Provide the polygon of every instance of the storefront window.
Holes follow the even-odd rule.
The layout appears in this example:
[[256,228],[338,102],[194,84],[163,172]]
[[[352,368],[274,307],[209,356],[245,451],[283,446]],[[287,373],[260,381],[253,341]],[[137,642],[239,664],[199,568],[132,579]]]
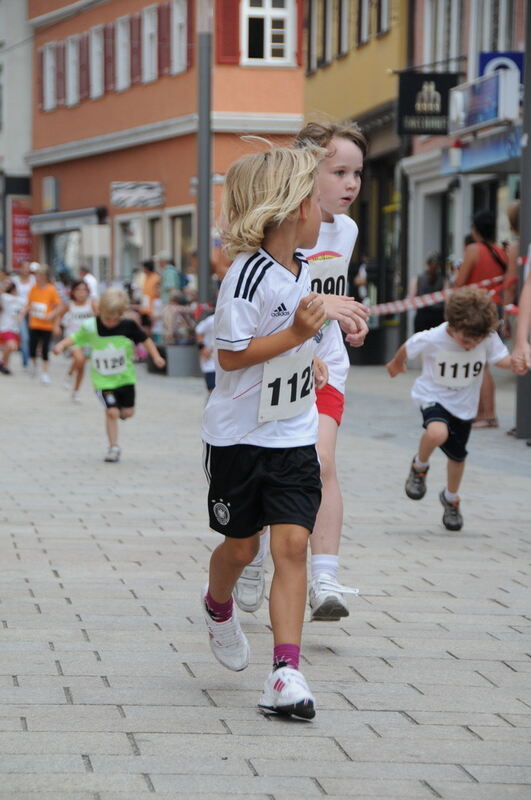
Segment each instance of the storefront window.
[[70,231],[45,235],[45,250],[46,262],[51,268],[55,276],[65,271],[71,277],[75,276],[81,264],[81,234],[80,230]]
[[153,257],[163,250],[162,243],[162,222],[161,218],[151,218],[148,220],[149,238],[149,256]]
[[136,218],[120,224],[120,233],[121,247],[119,269],[119,276],[124,280],[129,281],[135,271],[140,268],[142,259],[142,247],[143,243],[142,228],[142,218]]

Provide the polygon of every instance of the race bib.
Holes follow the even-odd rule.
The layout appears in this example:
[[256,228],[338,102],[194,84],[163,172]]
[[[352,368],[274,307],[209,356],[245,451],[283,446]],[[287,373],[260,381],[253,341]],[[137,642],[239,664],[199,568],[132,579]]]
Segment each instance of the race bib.
[[434,381],[439,385],[452,389],[456,389],[466,387],[470,385],[481,376],[485,362],[484,360],[476,356],[472,358],[469,352],[439,351],[436,355],[434,367]]
[[264,363],[258,418],[261,423],[275,420],[288,419],[301,414],[313,405],[315,401],[313,365],[309,352],[301,352],[295,355],[276,358]]
[[126,356],[125,349],[110,346],[101,350],[93,350],[91,357],[92,366],[94,370],[103,376],[109,376],[116,375],[124,371],[126,364]]
[[346,278],[348,265],[344,256],[333,251],[323,251],[310,257],[309,262],[311,278],[311,290],[320,294],[326,294],[345,295],[347,291]]
[[47,312],[47,307],[46,303],[36,302],[32,302],[31,307],[31,314],[36,318],[41,319],[45,319]]

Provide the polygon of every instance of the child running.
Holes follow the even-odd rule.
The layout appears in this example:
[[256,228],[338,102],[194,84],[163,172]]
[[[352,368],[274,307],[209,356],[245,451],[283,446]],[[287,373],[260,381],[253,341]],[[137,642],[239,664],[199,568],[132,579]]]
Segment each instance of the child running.
[[444,510],[442,521],[447,530],[458,531],[463,527],[463,519],[460,509],[459,489],[463,475],[467,453],[466,446],[478,407],[483,373],[487,363],[506,369],[511,369],[511,359],[507,349],[496,332],[498,321],[496,308],[490,296],[481,290],[469,287],[454,291],[448,301],[446,311],[447,321],[434,328],[415,334],[402,345],[386,367],[391,377],[407,371],[406,359],[422,355],[422,372],[413,385],[411,394],[414,402],[421,410],[425,431],[420,440],[418,451],[413,460],[405,486],[406,495],[413,500],[421,500],[426,492],[426,478],[431,455],[437,446],[447,455],[447,486],[438,495]]
[[21,314],[22,310],[25,306],[23,299],[17,296],[17,286],[13,281],[8,280],[0,296],[0,346],[1,350],[0,373],[7,375],[12,375],[9,365],[10,358],[13,352],[18,349],[20,340]]
[[[338,431],[343,415],[345,389],[350,363],[341,332],[340,325],[347,334],[346,341],[354,346],[362,345],[368,329],[365,321],[368,315],[367,309],[346,296],[347,272],[358,233],[357,224],[346,214],[360,192],[364,158],[367,152],[367,141],[356,124],[351,122],[327,122],[309,122],[299,133],[295,141],[296,147],[304,147],[309,143],[326,149],[326,155],[320,163],[318,174],[319,201],[322,217],[318,241],[313,249],[303,252],[309,263],[313,290],[323,295],[327,317],[332,320],[321,332],[315,354],[327,364],[329,372],[328,384],[316,391],[319,426],[317,447],[321,468],[322,500],[311,540],[311,580],[309,594],[312,621],[336,621],[350,614],[342,594],[358,594],[357,590],[338,583],[340,541],[343,521],[343,501],[336,470],[336,447]],[[244,571],[237,585],[235,599],[242,610],[251,612],[260,607],[265,593],[264,562],[267,552],[267,535],[263,535],[257,557]]]
[[42,362],[40,381],[46,385],[51,382],[48,371],[49,356],[49,347],[53,331],[57,329],[57,320],[64,307],[56,288],[50,278],[50,271],[48,265],[38,265],[35,274],[35,284],[30,290],[28,296],[28,303],[23,315],[29,312],[30,357],[32,361],[32,377],[37,375],[37,354],[39,347]]
[[[249,665],[249,644],[240,627],[232,595],[238,576],[257,554],[260,531],[269,524],[274,568],[269,605],[274,640],[273,670],[266,681],[259,705],[262,710],[311,719],[315,714],[315,701],[303,676],[298,670],[306,592],[306,562],[308,541],[321,500],[320,471],[316,453],[317,419],[314,390],[314,337],[325,322],[324,302],[311,288],[308,264],[296,249],[314,247],[321,219],[315,182],[320,151],[313,149],[272,148],[266,152],[243,157],[232,165],[226,175],[223,205],[225,248],[235,258],[222,283],[215,313],[215,337],[217,352],[216,384],[203,414],[204,466],[209,482],[208,504],[211,528],[226,537],[210,557],[209,581],[201,596],[212,651],[221,664],[238,672]],[[316,384],[320,386],[326,382],[326,368],[319,361],[315,365]]]
[[142,342],[157,367],[163,367],[165,363],[152,340],[146,335],[134,321],[121,318],[129,304],[127,295],[122,289],[110,288],[103,292],[99,301],[99,316],[84,321],[78,330],[65,338],[55,346],[53,353],[59,354],[68,347],[82,348],[87,347],[91,349],[91,376],[94,388],[105,409],[105,423],[109,446],[104,461],[109,462],[119,462],[121,451],[118,445],[118,420],[132,417],[135,410],[135,395],[136,373],[133,361],[134,344]]
[[[62,320],[65,338],[70,337],[79,330],[85,320],[92,318],[97,312],[97,304],[90,296],[90,290],[85,280],[76,280],[70,288],[70,303],[65,308]],[[84,375],[85,365],[85,355],[88,355],[88,348],[85,354],[78,348],[71,352],[72,361],[66,376],[65,386],[72,389],[71,398],[73,402],[80,402],[79,392]],[[73,386],[71,386],[71,377],[75,375]]]

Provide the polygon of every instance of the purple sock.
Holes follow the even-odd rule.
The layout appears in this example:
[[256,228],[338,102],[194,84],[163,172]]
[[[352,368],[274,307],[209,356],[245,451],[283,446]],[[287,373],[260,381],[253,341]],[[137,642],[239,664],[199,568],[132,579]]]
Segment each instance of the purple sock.
[[205,599],[206,606],[213,620],[217,622],[223,622],[228,620],[232,617],[233,605],[233,600],[232,596],[227,602],[220,603],[213,599],[208,589]]
[[275,645],[273,653],[273,668],[277,669],[282,666],[289,666],[297,670],[299,666],[300,651],[300,647],[295,644],[285,644]]

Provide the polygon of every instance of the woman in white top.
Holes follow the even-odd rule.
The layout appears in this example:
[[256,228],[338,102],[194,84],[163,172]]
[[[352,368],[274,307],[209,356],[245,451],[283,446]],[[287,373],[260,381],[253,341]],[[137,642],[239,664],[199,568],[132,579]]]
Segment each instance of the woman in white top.
[[[85,320],[95,316],[97,309],[95,301],[90,298],[90,290],[84,280],[78,280],[73,283],[70,292],[70,302],[65,311],[62,321],[65,338],[78,331]],[[80,350],[71,350],[72,362],[66,376],[65,385],[68,389],[72,388],[71,398],[73,402],[80,402],[79,391],[84,376],[85,362],[85,354]],[[75,375],[73,387],[71,379]]]
[[[22,299],[25,305],[27,305],[29,292],[35,283],[35,278],[31,270],[31,265],[27,260],[21,263],[19,274],[11,276],[16,286],[18,297]],[[29,360],[29,335],[28,316],[26,315],[22,320],[20,324],[20,347],[22,355],[23,366],[27,367]]]

